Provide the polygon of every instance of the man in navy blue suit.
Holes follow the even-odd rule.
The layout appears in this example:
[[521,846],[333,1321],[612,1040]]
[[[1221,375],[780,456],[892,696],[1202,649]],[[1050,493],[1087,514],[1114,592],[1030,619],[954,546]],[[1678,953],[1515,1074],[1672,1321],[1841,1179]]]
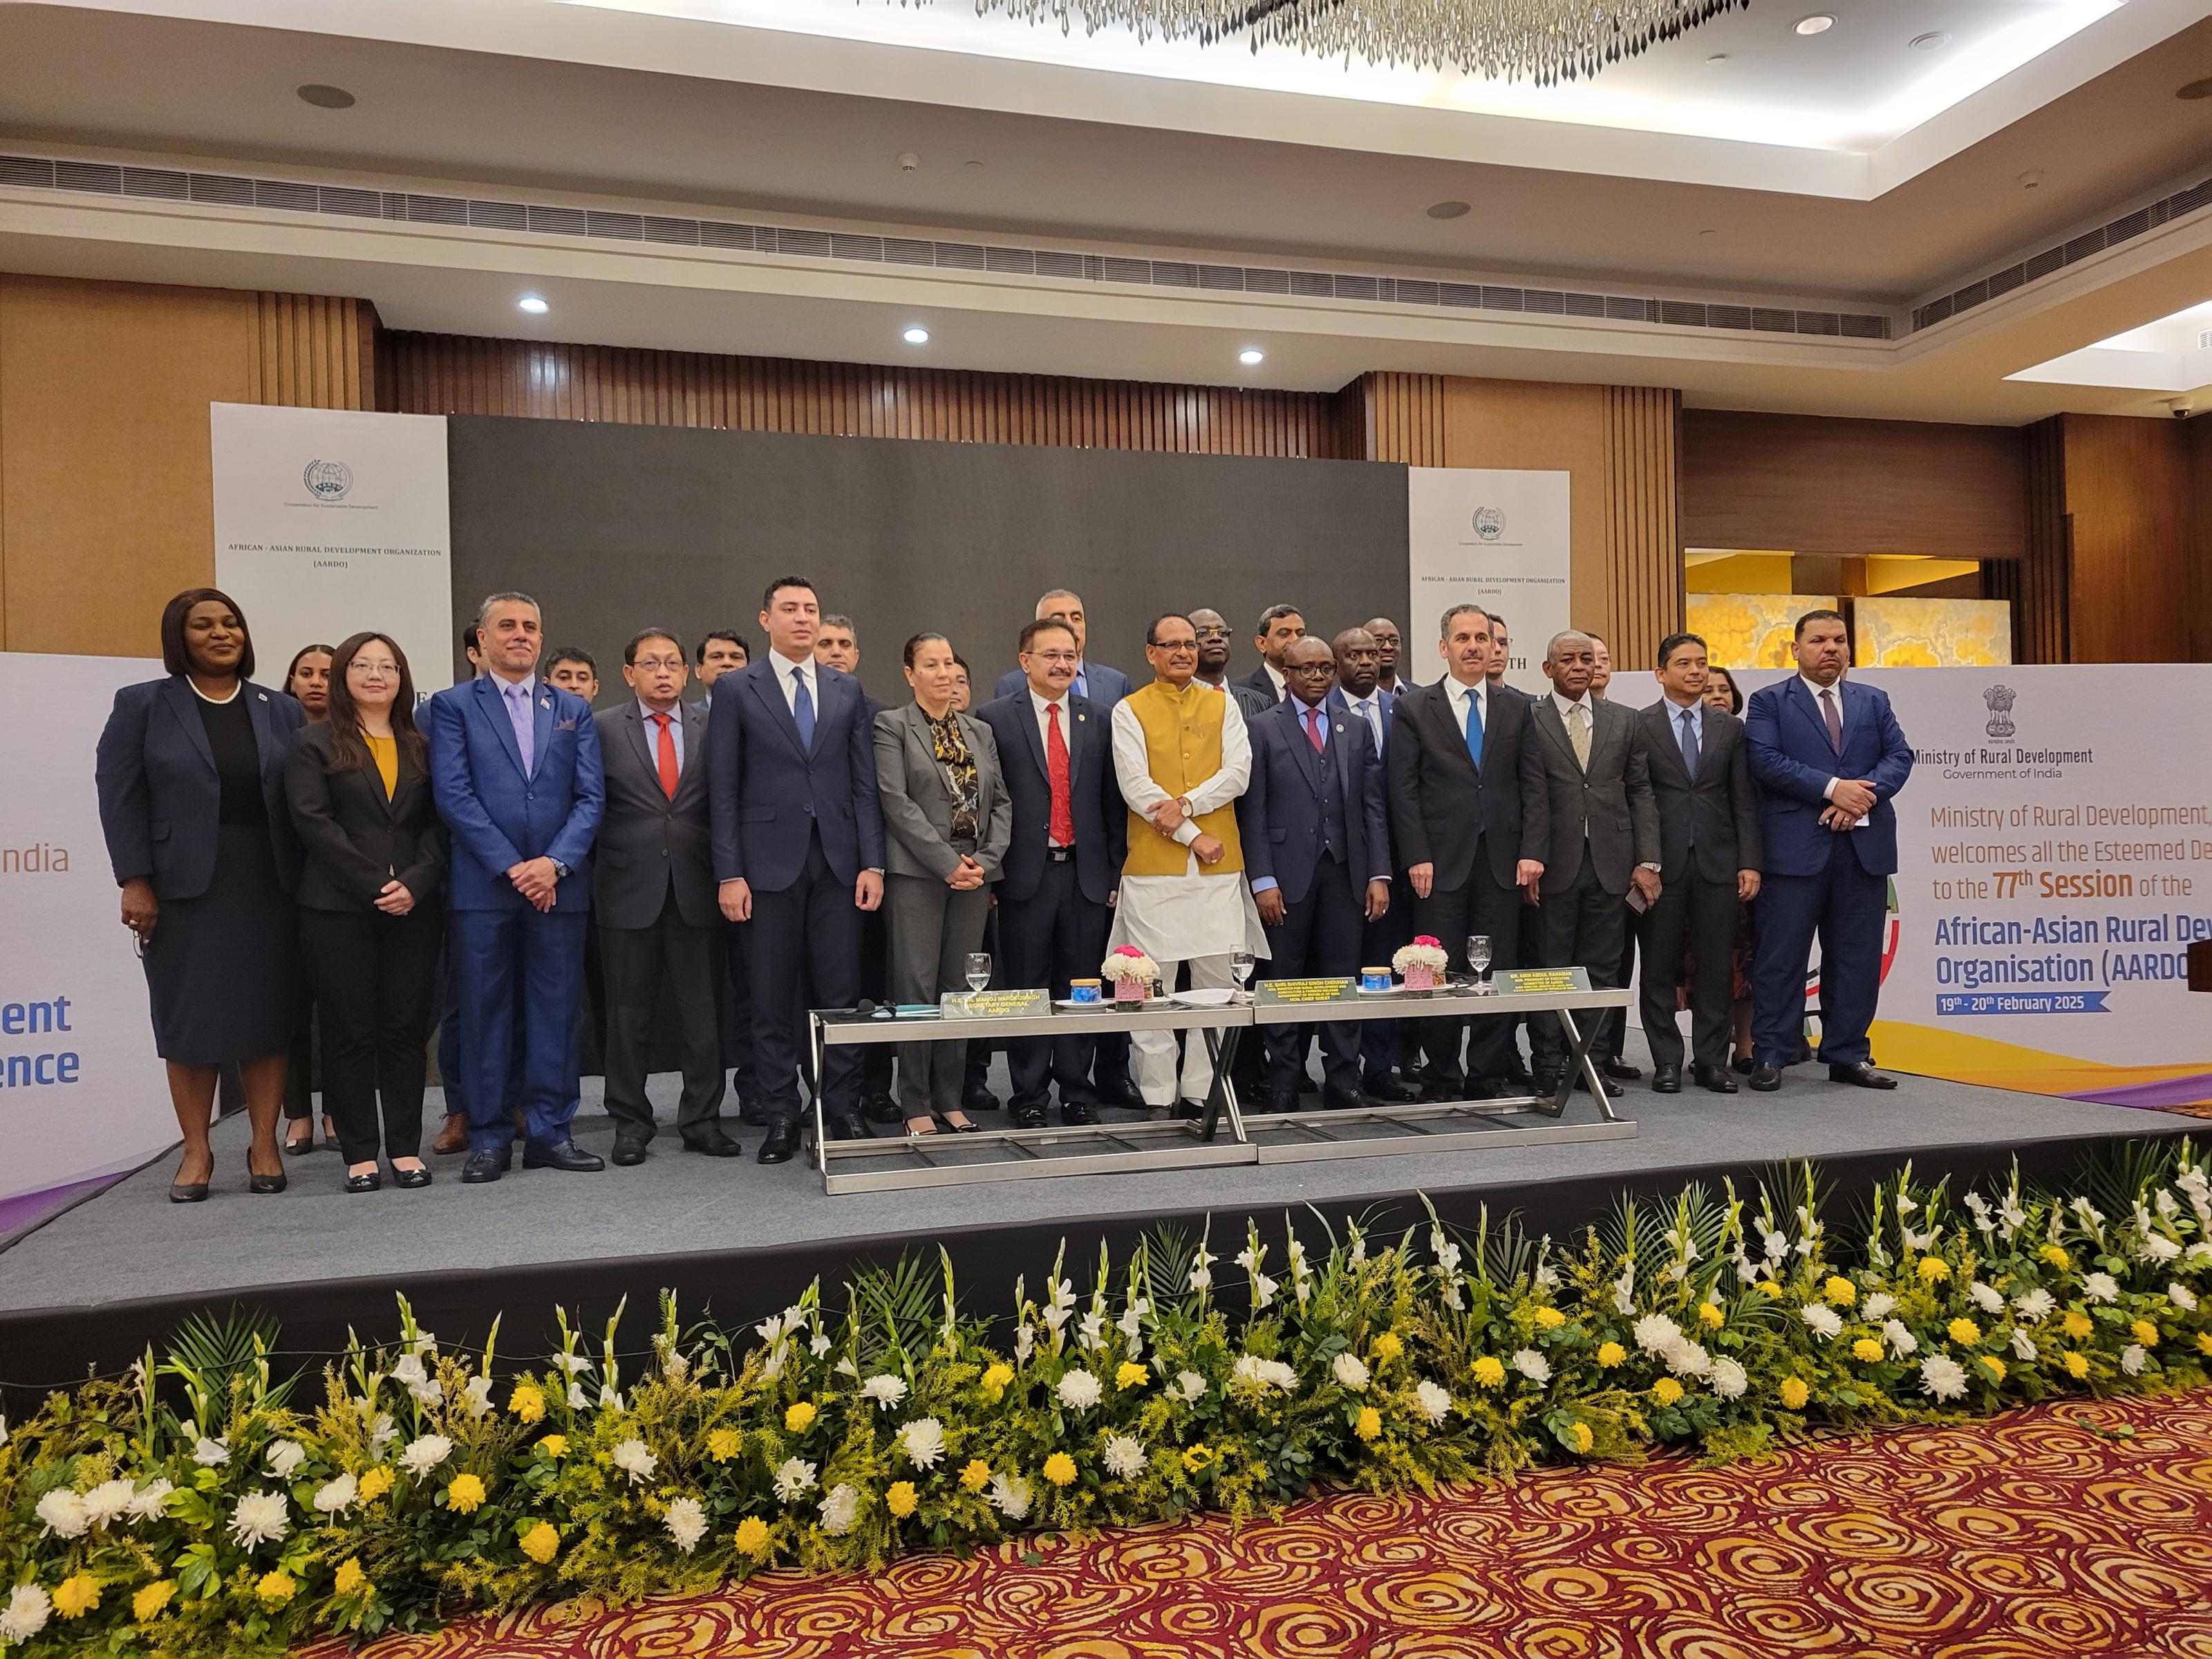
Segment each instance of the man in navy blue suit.
[[1758,903],[1759,939],[1753,971],[1753,1091],[1772,1092],[1802,1045],[1806,972],[1815,934],[1821,939],[1821,1060],[1833,1081],[1869,1088],[1893,1089],[1896,1080],[1873,1069],[1868,1036],[1878,999],[1888,879],[1899,868],[1895,816],[1891,802],[1911,773],[1914,758],[1883,691],[1844,680],[1850,649],[1844,618],[1833,610],[1814,610],[1797,619],[1793,650],[1799,673],[1753,695],[1744,719],[1750,770],[1758,785],[1765,868]]
[[460,1058],[470,1115],[470,1154],[461,1178],[471,1185],[495,1181],[508,1169],[514,1127],[501,1109],[512,1054],[520,1045],[526,1167],[597,1171],[603,1161],[575,1146],[568,1131],[578,1102],[580,1005],[591,881],[586,861],[603,810],[604,784],[597,731],[585,700],[536,678],[544,639],[538,603],[524,593],[504,592],[484,599],[477,618],[485,674],[434,696],[422,712],[436,804],[452,834],[453,971],[462,976]]
[[[1358,626],[1340,631],[1332,641],[1336,680],[1325,704],[1332,713],[1356,717],[1366,727],[1378,768],[1387,772],[1389,737],[1397,696],[1379,682],[1383,653],[1381,641],[1366,627]],[[1404,1103],[1418,1099],[1419,1090],[1399,1079],[1393,1069],[1405,1047],[1408,1021],[1374,1020],[1361,1024],[1363,1091],[1384,1102]],[[1394,874],[1389,908],[1364,924],[1360,957],[1362,964],[1385,964],[1413,936],[1413,891],[1403,874]],[[1397,861],[1393,852],[1389,861],[1395,872]]]
[[[759,617],[770,647],[761,659],[714,681],[708,731],[713,850],[721,913],[730,922],[750,922],[747,949],[752,985],[756,1072],[770,1128],[757,1156],[763,1164],[787,1161],[799,1147],[799,1002],[772,989],[807,982],[823,1006],[852,1007],[860,994],[860,914],[882,903],[884,836],[875,773],[872,725],[859,680],[817,661],[812,648],[822,619],[814,585],[804,576],[784,576],[769,584]],[[870,1134],[859,1110],[860,1051],[850,1045],[830,1048],[816,1085],[827,1131],[842,1139]]]
[[[1249,722],[1250,779],[1237,805],[1239,832],[1255,903],[1269,937],[1269,977],[1349,976],[1361,966],[1363,925],[1384,916],[1389,908],[1391,869],[1383,771],[1363,719],[1327,707],[1334,676],[1334,653],[1319,637],[1300,636],[1281,653],[1287,696]],[[1375,1103],[1361,1091],[1359,1040],[1355,1021],[1322,1024],[1325,1107],[1355,1109]],[[1304,1026],[1268,1027],[1267,1045],[1273,1103],[1280,1110],[1294,1107],[1309,1033]]]
[[[1113,706],[1128,695],[1131,684],[1121,670],[1087,660],[1087,618],[1083,600],[1071,590],[1050,590],[1037,601],[1034,619],[1056,621],[1068,627],[1075,640],[1078,659],[1071,691],[1094,704],[1102,717],[1109,715]],[[1027,678],[1018,665],[1002,675],[994,689],[994,699],[1013,696],[1021,690]]]

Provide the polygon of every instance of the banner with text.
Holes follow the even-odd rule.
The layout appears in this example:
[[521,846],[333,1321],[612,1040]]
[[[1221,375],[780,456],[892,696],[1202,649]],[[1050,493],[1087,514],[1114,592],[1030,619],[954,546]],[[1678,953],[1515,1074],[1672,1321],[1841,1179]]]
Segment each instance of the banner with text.
[[217,583],[240,605],[254,633],[260,681],[276,686],[294,653],[310,641],[334,645],[354,632],[372,628],[392,635],[406,653],[419,698],[450,684],[454,636],[451,588],[446,421],[434,417],[216,403],[210,405]]
[[179,1139],[151,1030],[147,988],[131,934],[121,927],[118,896],[100,830],[94,780],[95,746],[119,687],[161,676],[158,660],[0,653],[0,701],[38,716],[9,722],[0,740],[0,768],[10,780],[41,781],[0,791],[0,935],[12,945],[0,958],[0,1235],[39,1209],[35,1198],[137,1166]]
[[1565,471],[1412,467],[1408,471],[1410,613],[1404,626],[1400,673],[1416,684],[1434,684],[1445,672],[1434,644],[1442,612],[1453,604],[1473,603],[1505,616],[1511,647],[1508,682],[1530,692],[1545,688],[1540,665],[1550,636],[1571,626],[1570,474]]

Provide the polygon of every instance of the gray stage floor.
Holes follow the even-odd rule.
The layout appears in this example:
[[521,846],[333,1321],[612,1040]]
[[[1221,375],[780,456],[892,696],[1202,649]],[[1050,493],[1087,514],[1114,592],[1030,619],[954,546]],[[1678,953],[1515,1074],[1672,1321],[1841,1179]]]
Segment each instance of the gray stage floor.
[[[713,1250],[842,1238],[920,1237],[977,1224],[1123,1218],[1207,1208],[1265,1214],[1306,1202],[1504,1183],[1510,1186],[1706,1164],[2186,1131],[2189,1119],[1911,1078],[1893,1095],[1831,1085],[1816,1066],[1799,1066],[1778,1096],[1655,1095],[1634,1084],[1617,1109],[1639,1124],[1636,1139],[1360,1158],[1329,1162],[1137,1172],[826,1197],[811,1164],[763,1168],[750,1158],[762,1131],[744,1128],[745,1158],[713,1160],[685,1152],[665,1128],[643,1165],[585,1176],[520,1169],[490,1187],[463,1188],[458,1156],[430,1159],[438,1181],[428,1189],[346,1195],[337,1152],[286,1158],[291,1189],[268,1198],[246,1193],[244,1122],[219,1126],[215,1190],[206,1204],[176,1206],[165,1200],[174,1158],[165,1158],[0,1252],[0,1310],[66,1307],[269,1285]],[[613,1134],[590,1079],[576,1139],[605,1154]],[[665,1123],[672,1115],[673,1076],[652,1085]],[[1569,1116],[1587,1121],[1595,1109],[1580,1095]],[[1634,1032],[1631,1058],[1649,1066]],[[994,1084],[1005,1095],[1003,1062]]]

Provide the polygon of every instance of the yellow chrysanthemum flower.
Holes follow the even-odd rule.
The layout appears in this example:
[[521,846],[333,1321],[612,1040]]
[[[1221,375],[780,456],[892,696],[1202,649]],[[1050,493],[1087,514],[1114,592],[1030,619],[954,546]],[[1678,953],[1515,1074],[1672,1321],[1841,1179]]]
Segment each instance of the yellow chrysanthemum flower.
[[1779,1299],[1784,1293],[1784,1287],[1779,1280],[1772,1278],[1759,1280],[1757,1289],[1771,1299]]
[[1596,1364],[1601,1369],[1613,1369],[1625,1363],[1627,1351],[1619,1341],[1608,1340],[1598,1346],[1595,1357]]
[[174,1580],[162,1579],[143,1586],[134,1595],[132,1607],[134,1620],[142,1624],[152,1620],[164,1610],[178,1589]]
[[2077,1351],[2069,1351],[2063,1357],[2064,1366],[2070,1376],[2077,1380],[2085,1379],[2087,1376],[2090,1369],[2087,1357]]
[[981,1492],[990,1482],[992,1476],[989,1466],[981,1459],[973,1459],[963,1468],[959,1479],[963,1487],[972,1492]]
[[1651,1389],[1652,1396],[1662,1407],[1674,1406],[1680,1401],[1685,1392],[1681,1384],[1670,1376],[1658,1378]]
[[558,1530],[549,1522],[539,1520],[520,1536],[520,1547],[528,1559],[541,1565],[550,1564],[558,1551],[560,1540]]
[[715,1462],[727,1462],[738,1455],[743,1444],[743,1435],[737,1430],[725,1427],[709,1431],[707,1444],[709,1458]]
[[1873,1337],[1861,1337],[1853,1342],[1851,1351],[1853,1357],[1863,1363],[1869,1364],[1877,1363],[1884,1358],[1884,1350],[1881,1342]]
[[64,1620],[73,1620],[99,1607],[102,1595],[98,1582],[88,1574],[78,1573],[64,1578],[52,1592],[51,1599],[54,1611]]
[[1483,1388],[1495,1389],[1502,1386],[1505,1377],[1505,1370],[1502,1362],[1493,1356],[1485,1355],[1479,1358],[1473,1363],[1472,1374],[1476,1383]]
[[1042,1474],[1046,1480],[1055,1486],[1064,1488],[1078,1479],[1078,1469],[1073,1459],[1065,1452],[1055,1452],[1048,1456],[1042,1466]]
[[363,1502],[373,1502],[387,1494],[392,1487],[394,1478],[389,1468],[380,1465],[370,1468],[360,1476],[357,1484],[357,1494]]
[[568,1449],[568,1443],[565,1436],[556,1433],[544,1437],[538,1443],[538,1449],[550,1458],[556,1461],[566,1455]]
[[1555,1329],[1566,1323],[1566,1316],[1557,1308],[1547,1305],[1539,1307],[1535,1311],[1534,1316],[1535,1325],[1541,1329]]
[[1006,1390],[1014,1379],[1013,1369],[1002,1362],[994,1364],[986,1370],[981,1380],[981,1385],[989,1399],[994,1402],[1003,1398]]
[[733,1543],[740,1553],[756,1559],[763,1559],[769,1553],[770,1547],[770,1529],[767,1522],[757,1516],[749,1516],[740,1522],[735,1531]]
[[463,1473],[453,1479],[447,1492],[445,1505],[459,1514],[471,1514],[482,1505],[486,1497],[486,1490],[481,1479],[472,1473]]
[[1373,1346],[1373,1352],[1377,1361],[1384,1363],[1394,1361],[1402,1357],[1404,1350],[1402,1341],[1394,1332],[1385,1331],[1376,1338]]
[[1717,1330],[1722,1328],[1725,1322],[1725,1316],[1722,1309],[1716,1304],[1709,1302],[1698,1304],[1698,1315],[1699,1323],[1706,1328]]
[[1589,1425],[1577,1420],[1571,1425],[1571,1432],[1575,1451],[1581,1454],[1588,1454],[1594,1448],[1595,1434]]
[[1196,1473],[1211,1466],[1218,1461],[1212,1450],[1203,1443],[1195,1443],[1183,1452],[1182,1461],[1186,1472]]
[[1784,1379],[1778,1389],[1778,1398],[1784,1408],[1794,1412],[1802,1410],[1809,1398],[1809,1387],[1802,1378],[1793,1376]]
[[2062,1246],[2053,1243],[2044,1245],[2039,1253],[2043,1261],[2063,1271],[2071,1267],[2070,1255]]
[[784,1426],[787,1432],[797,1434],[805,1432],[817,1418],[817,1407],[810,1401],[799,1401],[788,1407],[784,1415]]
[[1918,1276],[1924,1283],[1934,1284],[1950,1278],[1950,1269],[1947,1262],[1936,1256],[1928,1256],[1922,1259],[1917,1268]]
[[298,1588],[296,1581],[289,1574],[281,1570],[275,1570],[263,1576],[255,1585],[255,1595],[265,1607],[275,1607],[283,1606],[292,1599]]
[[1380,1435],[1382,1424],[1379,1413],[1374,1407],[1362,1407],[1358,1412],[1354,1425],[1355,1435],[1363,1442],[1371,1442]]
[[1966,1346],[1976,1346],[1983,1338],[1981,1329],[1973,1321],[1962,1317],[1954,1317],[1947,1327],[1947,1333],[1953,1342]]
[[2094,1323],[2087,1316],[2077,1310],[2068,1310],[2062,1317],[2061,1328],[2065,1337],[2076,1341],[2087,1339],[2093,1334]]
[[336,1594],[342,1597],[352,1597],[360,1592],[368,1582],[357,1558],[349,1557],[337,1567],[334,1575],[333,1588]]
[[1117,1389],[1125,1390],[1143,1385],[1149,1379],[1150,1372],[1147,1367],[1140,1363],[1133,1360],[1122,1362],[1116,1371],[1115,1379]]
[[2002,1358],[1993,1355],[1982,1355],[1978,1357],[1979,1363],[1987,1368],[1996,1381],[2002,1382],[2005,1380],[2008,1368]]
[[2131,1330],[2138,1343],[2147,1348],[2157,1346],[2160,1334],[2158,1327],[2153,1322],[2141,1318],[2132,1322]]
[[2195,1340],[2195,1346],[2201,1355],[2212,1356],[2212,1331],[2199,1332]]
[[547,1402],[543,1391],[536,1383],[525,1380],[517,1382],[510,1396],[508,1406],[509,1412],[526,1425],[534,1425],[542,1420],[546,1413]]
[[902,1480],[892,1484],[887,1490],[885,1496],[886,1509],[893,1517],[902,1519],[911,1516],[918,1508],[918,1493],[913,1482]]
[[1832,1275],[1823,1284],[1823,1296],[1827,1302],[1838,1307],[1853,1306],[1856,1299],[1856,1288],[1850,1280],[1839,1275]]

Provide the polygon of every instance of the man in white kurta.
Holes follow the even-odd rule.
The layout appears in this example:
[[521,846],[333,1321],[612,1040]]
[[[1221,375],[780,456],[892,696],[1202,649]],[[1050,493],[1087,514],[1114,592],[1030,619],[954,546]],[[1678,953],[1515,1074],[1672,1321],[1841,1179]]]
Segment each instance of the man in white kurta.
[[[1242,947],[1263,958],[1269,951],[1246,880],[1233,804],[1248,786],[1251,757],[1243,720],[1234,699],[1195,680],[1197,636],[1188,617],[1172,613],[1157,620],[1148,632],[1146,653],[1156,679],[1115,705],[1111,720],[1116,775],[1130,812],[1129,846],[1109,948],[1133,944],[1158,963],[1163,985],[1172,990],[1181,965],[1188,964],[1193,989],[1234,988],[1229,955]],[[1162,1030],[1133,1032],[1138,1086],[1148,1106],[1158,1111],[1178,1104],[1187,1115],[1211,1090],[1213,1068],[1202,1033],[1187,1033],[1178,1089],[1175,1033]]]

